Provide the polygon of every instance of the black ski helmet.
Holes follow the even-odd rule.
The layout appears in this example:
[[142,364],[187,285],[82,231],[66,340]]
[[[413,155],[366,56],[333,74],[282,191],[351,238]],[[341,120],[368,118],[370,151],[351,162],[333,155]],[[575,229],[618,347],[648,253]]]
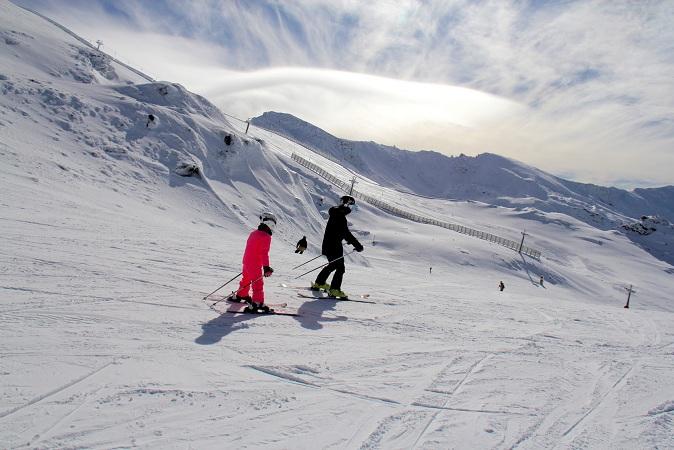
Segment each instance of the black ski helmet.
[[352,197],[348,195],[345,195],[340,198],[341,203],[344,205],[348,206],[355,205],[355,199]]

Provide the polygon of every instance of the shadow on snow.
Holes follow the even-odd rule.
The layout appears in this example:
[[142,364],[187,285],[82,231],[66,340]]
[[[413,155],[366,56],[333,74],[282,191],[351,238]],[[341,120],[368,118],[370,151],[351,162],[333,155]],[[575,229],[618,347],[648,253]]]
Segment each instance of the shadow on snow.
[[[274,316],[261,314],[260,315],[250,314],[232,314],[223,312],[218,316],[207,322],[202,325],[202,334],[195,339],[195,343],[202,345],[209,345],[216,344],[226,336],[235,331],[245,330],[249,328],[248,321],[261,319],[265,320]],[[291,317],[300,323],[301,327],[310,330],[322,330],[324,322],[335,322],[346,321],[347,317],[342,316],[326,317],[322,317],[325,312],[334,311],[338,301],[329,299],[318,299],[306,301],[297,310],[299,317]],[[271,320],[286,320],[292,318],[286,316],[278,316]]]

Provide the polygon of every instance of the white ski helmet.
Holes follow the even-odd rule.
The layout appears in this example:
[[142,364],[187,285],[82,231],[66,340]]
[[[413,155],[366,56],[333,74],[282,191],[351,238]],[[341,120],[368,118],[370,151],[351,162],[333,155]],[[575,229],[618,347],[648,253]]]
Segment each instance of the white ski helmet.
[[260,215],[260,221],[267,226],[273,231],[275,226],[277,223],[277,219],[275,215],[269,212],[265,212]]

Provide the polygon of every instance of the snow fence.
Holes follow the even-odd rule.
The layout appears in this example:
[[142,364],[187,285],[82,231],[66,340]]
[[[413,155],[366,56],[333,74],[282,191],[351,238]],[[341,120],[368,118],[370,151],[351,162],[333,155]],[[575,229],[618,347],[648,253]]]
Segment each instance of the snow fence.
[[292,153],[292,159],[303,166],[319,175],[328,181],[356,198],[362,199],[368,203],[394,215],[408,219],[416,222],[438,226],[463,234],[474,237],[494,243],[519,252],[540,261],[541,252],[530,247],[523,245],[519,242],[497,236],[493,234],[484,232],[460,225],[443,221],[428,217],[418,215],[404,210],[376,198],[353,189],[351,184],[331,174],[316,164],[302,157],[295,153]]

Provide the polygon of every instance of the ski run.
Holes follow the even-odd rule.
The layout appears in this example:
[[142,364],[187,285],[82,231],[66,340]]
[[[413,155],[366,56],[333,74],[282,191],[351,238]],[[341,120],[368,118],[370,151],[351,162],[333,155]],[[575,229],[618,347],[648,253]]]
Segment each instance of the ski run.
[[[333,171],[346,170],[280,136],[230,119],[206,100],[169,81],[156,81],[107,57],[54,24],[7,1],[0,1],[0,418],[0,448],[315,449],[674,449],[674,268],[615,229],[602,228],[560,211],[398,194],[390,196],[411,209],[517,240],[526,229],[527,243],[543,252],[540,262],[499,245],[431,225],[406,220],[358,199],[347,219],[349,229],[365,249],[346,256],[342,289],[353,301],[316,298],[307,290],[319,272],[295,277],[327,262],[319,253],[329,211],[345,193],[289,157],[295,151]],[[267,210],[277,217],[269,252],[272,275],[264,279],[265,301],[297,316],[223,313],[234,305],[222,300],[240,285],[238,278],[204,301],[205,295],[240,272],[246,240]],[[305,252],[294,253],[302,235],[309,241]],[[630,308],[623,308],[629,286],[634,285]],[[357,188],[377,188],[376,182],[363,181]],[[393,193],[382,180],[382,192]]]

